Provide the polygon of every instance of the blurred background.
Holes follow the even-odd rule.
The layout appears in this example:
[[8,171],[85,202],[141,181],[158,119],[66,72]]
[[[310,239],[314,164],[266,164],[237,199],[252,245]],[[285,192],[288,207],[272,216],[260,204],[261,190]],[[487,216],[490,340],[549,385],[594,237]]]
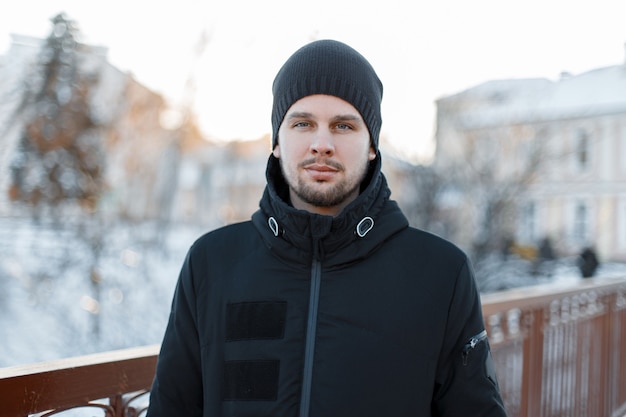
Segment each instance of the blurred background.
[[270,148],[271,83],[276,72],[292,52],[310,40],[332,38],[349,43],[371,60],[384,84],[382,144],[383,166],[393,193],[413,225],[448,238],[467,251],[476,266],[478,284],[483,293],[550,282],[567,282],[594,276],[626,276],[626,31],[619,2],[605,0],[573,5],[567,2],[444,1],[410,7],[402,1],[320,1],[316,3],[182,0],[170,5],[111,2],[101,6],[78,1],[23,1],[0,15],[0,367],[161,342],[172,293],[186,250],[200,234],[226,224],[247,219],[256,208],[265,183],[263,172]]

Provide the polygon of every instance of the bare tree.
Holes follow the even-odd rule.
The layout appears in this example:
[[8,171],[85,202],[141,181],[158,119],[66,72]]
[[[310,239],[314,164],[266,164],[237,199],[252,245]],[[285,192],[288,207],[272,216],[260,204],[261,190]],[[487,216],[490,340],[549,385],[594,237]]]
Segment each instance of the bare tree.
[[398,160],[388,161],[394,166],[387,175],[393,176],[398,194],[394,196],[412,226],[425,230],[439,232],[441,227],[439,220],[439,204],[447,183],[446,178],[432,166],[426,165],[416,165]]
[[[530,137],[523,136],[514,125],[511,129],[506,129],[492,140],[488,139],[466,159],[466,169],[457,172],[464,172],[466,176],[462,179],[464,187],[468,191],[476,211],[477,227],[472,244],[473,257],[478,261],[488,255],[501,249],[504,242],[516,233],[518,207],[523,200],[524,195],[533,182],[548,157],[544,142],[536,139],[542,135],[534,135]],[[494,141],[506,142],[514,151],[506,155],[501,155],[501,147],[495,145]]]
[[463,233],[465,237],[459,240],[468,243],[466,249],[475,263],[480,286],[486,288],[483,284],[501,273],[500,267],[492,268],[493,264],[502,261],[501,254],[507,244],[514,240],[517,232],[520,208],[524,202],[526,193],[542,170],[553,157],[549,154],[544,130],[541,126],[513,125],[473,129],[461,125],[458,130],[462,133],[459,138],[464,142],[458,145],[463,151],[455,158],[448,159],[445,164],[436,165],[439,175],[448,179],[446,187],[456,195],[451,209],[440,207],[447,229],[452,231],[451,239],[456,240],[454,232]]
[[80,72],[77,36],[75,24],[63,15],[58,15],[52,19],[53,29],[41,51],[36,74],[38,78],[24,93],[19,107],[24,125],[17,153],[11,165],[11,175],[10,196],[12,200],[26,203],[34,208],[55,207],[71,201],[88,210],[93,210],[104,187],[104,148],[98,133],[98,126],[91,116],[89,102],[90,89],[97,81],[96,75]]
[[[50,34],[42,46],[31,77],[27,79],[13,122],[19,124],[21,131],[17,148],[10,167],[10,182],[9,195],[11,200],[30,208],[34,219],[40,220],[44,217],[52,222],[54,228],[58,229],[69,225],[76,228],[77,235],[82,239],[92,255],[92,260],[89,273],[92,290],[96,300],[99,293],[99,280],[95,279],[106,228],[98,226],[103,220],[98,218],[97,205],[106,185],[104,176],[106,157],[102,135],[102,127],[93,116],[90,96],[94,87],[98,82],[97,72],[86,72],[81,64],[83,46],[78,42],[79,32],[76,25],[62,13],[51,19],[53,27]],[[45,275],[63,273],[63,262],[57,271],[41,271]],[[99,329],[98,318],[94,313],[93,331],[97,334]]]

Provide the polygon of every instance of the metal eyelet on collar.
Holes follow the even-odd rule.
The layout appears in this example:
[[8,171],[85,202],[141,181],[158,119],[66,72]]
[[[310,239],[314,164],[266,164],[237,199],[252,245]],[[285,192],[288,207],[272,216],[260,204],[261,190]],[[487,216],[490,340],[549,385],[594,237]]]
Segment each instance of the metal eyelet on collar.
[[278,237],[279,231],[279,227],[277,222],[274,217],[270,217],[268,220],[268,224],[274,235],[274,236]]
[[356,228],[356,232],[359,237],[363,238],[369,231],[373,229],[374,225],[374,220],[370,217],[365,217],[357,224]]

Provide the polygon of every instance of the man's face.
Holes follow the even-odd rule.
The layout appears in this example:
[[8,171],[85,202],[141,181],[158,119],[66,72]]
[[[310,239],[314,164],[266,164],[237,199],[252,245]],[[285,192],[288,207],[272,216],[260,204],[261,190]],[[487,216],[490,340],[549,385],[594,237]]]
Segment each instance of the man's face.
[[370,136],[366,124],[357,110],[349,103],[337,97],[326,95],[311,95],[303,98],[294,103],[287,112],[278,132],[278,143],[273,152],[275,157],[279,158],[282,171],[290,190],[290,198],[294,207],[316,213],[335,216],[339,214],[341,210],[358,196],[360,184],[365,176],[369,161],[375,159],[376,153],[370,142]]

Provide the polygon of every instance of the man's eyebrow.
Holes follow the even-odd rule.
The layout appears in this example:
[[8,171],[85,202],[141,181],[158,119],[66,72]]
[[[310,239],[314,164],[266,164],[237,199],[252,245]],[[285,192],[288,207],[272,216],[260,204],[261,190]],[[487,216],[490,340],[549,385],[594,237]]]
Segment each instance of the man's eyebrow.
[[[362,122],[363,120],[361,117],[355,114],[341,114],[334,117],[333,116],[333,120],[338,121],[358,121]],[[287,120],[302,118],[314,118],[313,113],[307,112],[301,112],[297,111],[288,114],[286,118]]]
[[287,119],[307,118],[309,118],[313,117],[313,114],[308,112],[292,112],[287,115]]
[[343,115],[338,115],[333,118],[333,120],[338,121],[355,121],[362,122],[363,120],[361,117],[355,114],[347,114]]

